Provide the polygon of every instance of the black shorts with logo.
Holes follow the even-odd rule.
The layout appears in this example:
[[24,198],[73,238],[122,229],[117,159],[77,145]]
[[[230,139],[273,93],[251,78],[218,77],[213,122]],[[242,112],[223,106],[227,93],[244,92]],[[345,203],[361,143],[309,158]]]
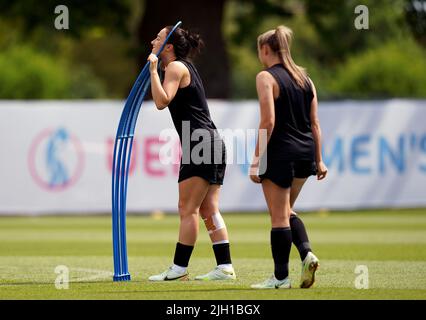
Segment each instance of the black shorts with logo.
[[268,179],[283,188],[290,188],[294,178],[306,178],[312,175],[316,175],[317,171],[316,161],[306,160],[287,161],[279,160],[267,160],[267,167],[265,173],[258,176],[262,179]]
[[[226,167],[226,149],[225,145],[223,141],[220,142],[215,141],[216,144],[213,143],[212,144],[212,155],[208,163],[194,163],[194,159],[190,159],[190,163],[183,163],[182,158],[181,161],[178,182],[180,182],[186,179],[196,176],[200,177],[206,180],[211,184],[223,185],[225,175]],[[219,143],[220,147],[217,147]],[[213,147],[215,144],[216,148]]]

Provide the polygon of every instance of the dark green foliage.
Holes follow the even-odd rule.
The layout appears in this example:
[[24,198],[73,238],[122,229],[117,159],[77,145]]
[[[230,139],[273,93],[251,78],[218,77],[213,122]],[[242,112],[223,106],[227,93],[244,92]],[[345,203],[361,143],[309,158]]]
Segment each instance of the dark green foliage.
[[231,38],[234,43],[238,45],[245,43],[250,46],[255,38],[258,36],[257,31],[258,28],[264,20],[273,17],[287,18],[293,15],[292,11],[285,7],[287,1],[277,0],[258,0],[242,1],[232,0],[235,4],[235,9],[234,22],[237,27]]
[[406,5],[405,9],[406,15],[406,19],[414,36],[422,46],[426,47],[426,0],[406,0]]
[[[424,86],[425,65],[424,61],[426,42],[426,0],[213,0],[200,2],[195,0],[157,2],[153,0],[28,0],[12,1],[0,0],[0,67],[4,68],[0,75],[0,98],[82,98],[86,97],[125,98],[150,50],[149,42],[160,27],[181,18],[185,26],[200,31],[205,37],[207,47],[196,62],[202,75],[209,97],[245,99],[256,99],[255,74],[263,68],[257,60],[256,39],[258,35],[281,24],[289,26],[295,32],[292,47],[293,58],[297,64],[306,67],[316,85],[320,99],[352,97],[366,98],[387,97],[426,97]],[[70,30],[56,30],[54,26],[55,15],[54,10],[57,5],[67,5],[70,15]],[[369,11],[369,30],[357,30],[353,24],[357,16],[354,9],[359,5],[366,5]]]
[[86,98],[101,98],[105,93],[103,86],[93,75],[89,69],[83,67],[71,68],[64,62],[46,54],[37,53],[29,47],[23,46],[16,46],[10,49],[0,52],[0,99],[56,99],[75,98],[79,99]]
[[424,51],[419,48],[411,41],[403,41],[399,43],[389,43],[374,49],[371,49],[351,57],[343,64],[339,66],[337,71],[330,84],[331,91],[340,98],[346,97],[359,98],[378,98],[401,97],[426,97],[426,56]]
[[19,21],[24,34],[30,36],[32,32],[40,28],[48,32],[55,32],[54,23],[55,16],[54,11],[57,5],[64,5],[68,7],[70,16],[70,27],[67,31],[70,35],[79,36],[85,30],[94,26],[101,26],[107,30],[114,31],[126,32],[126,21],[129,14],[129,8],[128,1],[124,0],[45,0],[41,1],[33,0],[28,0],[12,1],[2,0],[0,3],[0,14],[2,18],[15,21]]

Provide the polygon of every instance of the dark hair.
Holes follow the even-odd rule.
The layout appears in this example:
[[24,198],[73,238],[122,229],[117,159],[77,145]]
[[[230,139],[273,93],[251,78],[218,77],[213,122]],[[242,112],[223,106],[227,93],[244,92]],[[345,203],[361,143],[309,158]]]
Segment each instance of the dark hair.
[[[174,32],[169,39],[168,43],[173,45],[175,54],[178,59],[183,59],[192,58],[196,56],[200,52],[204,45],[204,43],[199,34],[193,33],[187,30],[181,28],[177,28]],[[168,35],[174,26],[166,26],[167,33]]]

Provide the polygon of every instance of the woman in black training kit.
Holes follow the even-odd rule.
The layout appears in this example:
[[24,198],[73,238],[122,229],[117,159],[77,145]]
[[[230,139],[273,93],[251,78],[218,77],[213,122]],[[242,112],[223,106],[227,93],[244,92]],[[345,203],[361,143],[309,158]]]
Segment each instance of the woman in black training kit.
[[173,265],[163,273],[149,277],[150,281],[183,280],[188,280],[188,273],[187,268],[198,234],[198,214],[202,217],[212,242],[217,264],[216,268],[204,275],[197,276],[195,280],[234,280],[236,276],[231,261],[228,236],[225,223],[219,211],[219,199],[220,187],[223,183],[226,165],[225,160],[226,155],[225,146],[216,129],[215,125],[211,119],[202,82],[197,70],[190,60],[193,55],[198,52],[202,44],[200,37],[181,28],[177,28],[170,38],[160,56],[164,70],[164,79],[162,83],[157,70],[158,60],[154,53],[158,51],[173,27],[169,26],[162,29],[157,36],[151,43],[153,47],[150,57],[151,89],[154,102],[159,110],[168,107],[175,127],[179,135],[182,148],[182,155],[179,176],[179,202],[178,206],[180,218],[179,240],[176,246]]
[[[260,106],[260,122],[259,129],[265,129],[267,134],[267,146],[262,146],[258,139],[255,153],[251,167],[251,180],[256,183],[261,183],[271,217],[271,246],[275,268],[273,276],[261,283],[252,285],[252,288],[262,289],[275,288],[290,288],[291,284],[288,276],[288,264],[292,241],[296,245],[302,260],[301,288],[308,288],[312,286],[315,280],[315,272],[319,264],[319,260],[312,252],[304,225],[301,220],[292,209],[298,195],[304,183],[310,175],[317,175],[318,180],[322,180],[327,175],[327,169],[322,160],[321,151],[321,133],[319,121],[317,114],[318,105],[315,87],[307,75],[305,70],[294,63],[291,56],[290,47],[292,32],[288,27],[280,26],[273,30],[268,31],[258,37],[258,56],[265,69],[256,76],[256,84]],[[258,172],[259,168],[263,168],[266,164],[266,172]]]

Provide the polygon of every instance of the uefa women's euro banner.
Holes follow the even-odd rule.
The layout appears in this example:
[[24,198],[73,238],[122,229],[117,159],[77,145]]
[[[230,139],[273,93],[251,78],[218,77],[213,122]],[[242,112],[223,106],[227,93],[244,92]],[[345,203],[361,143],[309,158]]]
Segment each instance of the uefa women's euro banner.
[[[114,138],[123,106],[123,101],[0,101],[1,186],[0,191],[0,214],[106,213],[111,211],[111,171]],[[320,103],[319,113],[323,137],[323,158],[329,170],[327,178],[319,183],[314,176],[309,179],[298,200],[296,210],[347,209],[378,207],[409,207],[426,206],[426,100],[389,100],[385,101],[340,101]],[[135,133],[128,188],[128,212],[149,212],[155,210],[176,212],[178,203],[177,180],[179,170],[180,146],[168,110],[159,111],[149,102],[142,107]],[[233,102],[210,101],[211,115],[227,145],[228,165],[220,203],[222,211],[254,211],[266,209],[260,185],[253,184],[248,177],[248,167],[252,156],[258,122],[258,106],[256,101]]]

